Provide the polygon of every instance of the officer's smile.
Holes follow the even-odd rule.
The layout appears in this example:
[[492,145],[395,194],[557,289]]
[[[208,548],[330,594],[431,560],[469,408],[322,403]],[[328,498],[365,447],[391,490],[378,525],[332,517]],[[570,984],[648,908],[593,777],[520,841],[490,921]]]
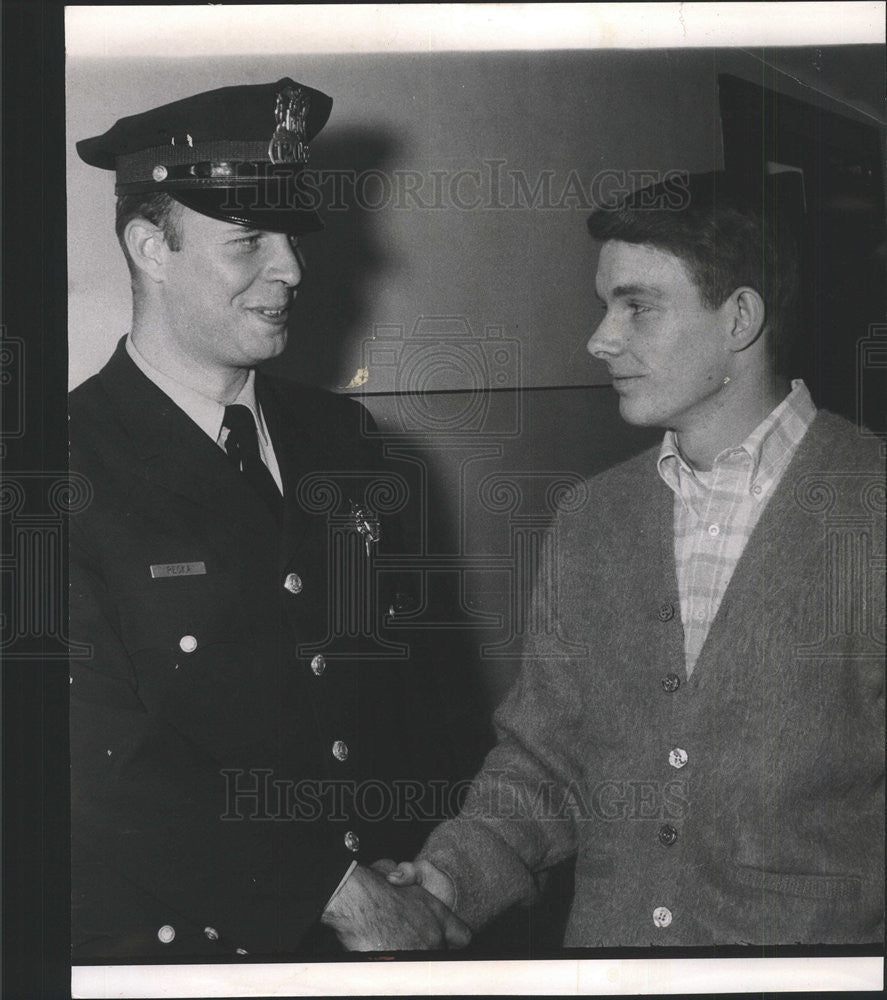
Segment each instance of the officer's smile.
[[290,308],[290,302],[287,305],[275,308],[258,306],[254,307],[248,307],[248,310],[256,315],[261,319],[275,326],[285,325],[288,321]]

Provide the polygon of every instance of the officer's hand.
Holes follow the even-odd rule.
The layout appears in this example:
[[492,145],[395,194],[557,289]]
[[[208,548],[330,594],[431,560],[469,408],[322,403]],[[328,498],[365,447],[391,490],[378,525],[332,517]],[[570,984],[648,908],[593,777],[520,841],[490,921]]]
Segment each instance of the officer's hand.
[[467,926],[436,898],[419,885],[396,888],[383,877],[396,867],[393,861],[379,861],[371,868],[358,866],[323,913],[321,922],[333,928],[345,949],[359,951],[423,950],[464,947],[470,941],[471,933]]
[[433,895],[449,908],[453,906],[456,894],[454,885],[450,877],[427,860],[420,860],[413,862],[402,862],[387,873],[387,879],[390,883],[399,887],[418,885]]

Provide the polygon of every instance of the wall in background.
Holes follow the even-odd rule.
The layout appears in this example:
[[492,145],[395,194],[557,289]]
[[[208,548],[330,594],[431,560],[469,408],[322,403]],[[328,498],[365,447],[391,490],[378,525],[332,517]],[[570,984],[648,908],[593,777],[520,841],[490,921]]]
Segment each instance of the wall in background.
[[[871,115],[843,106],[832,75],[828,97],[814,86],[823,64],[871,65],[875,46],[832,50],[785,50],[781,57],[793,75],[777,72],[780,52],[736,49],[329,55],[126,60],[69,58],[67,66],[69,345],[72,386],[99,368],[129,325],[128,275],[113,233],[113,175],[83,165],[73,147],[77,139],[105,131],[117,118],[205,89],[290,75],[335,96],[333,115],[310,153],[326,198],[326,231],[303,239],[309,267],[299,294],[287,352],[269,367],[281,375],[343,390],[362,368],[368,372],[360,392],[423,497],[422,549],[438,568],[425,574],[427,606],[451,619],[446,642],[462,656],[476,657],[491,701],[496,701],[512,679],[517,662],[507,641],[518,625],[516,531],[543,519],[551,496],[585,474],[605,468],[658,439],[658,433],[632,430],[620,421],[604,368],[589,357],[584,346],[601,315],[592,289],[597,253],[583,226],[589,209],[650,174],[713,169],[724,165],[716,75],[727,72],[865,122]],[[847,76],[850,95],[860,103],[859,73]]]
[[[526,616],[526,579],[547,555],[534,548],[557,496],[573,494],[582,503],[580,481],[657,442],[661,434],[624,425],[603,367],[589,358],[584,345],[602,315],[593,293],[596,253],[583,224],[591,208],[651,175],[722,168],[724,160],[716,76],[729,73],[865,122],[870,116],[842,105],[840,86],[816,87],[823,50],[758,51],[715,49],[303,56],[109,60],[69,58],[67,68],[69,344],[72,387],[100,368],[130,324],[129,278],[113,233],[113,177],[80,163],[74,141],[102,132],[118,118],[209,88],[292,76],[335,97],[331,122],[313,145],[310,164],[326,181],[325,232],[303,239],[308,270],[298,297],[288,350],[269,368],[287,377],[360,394],[385,435],[390,456],[421,500],[416,553],[419,601],[410,625],[427,625],[441,636],[431,655],[456,689],[467,669],[482,681],[474,718],[451,721],[475,732],[516,675],[519,636],[547,625]],[[871,46],[839,50],[844,65],[871,65]],[[858,75],[846,94],[860,101]],[[771,69],[782,59],[792,76]],[[558,944],[556,919],[548,944]]]
[[[793,76],[777,73],[760,61],[778,59],[778,52],[674,50],[329,55],[113,60],[69,57],[67,65],[68,209],[70,369],[72,386],[99,368],[130,323],[128,277],[113,234],[113,175],[84,165],[73,150],[77,139],[101,133],[119,118],[199,91],[240,82],[266,82],[287,74],[326,91],[336,99],[330,122],[313,145],[311,160],[325,202],[326,232],[304,238],[309,270],[300,292],[290,347],[275,368],[288,376],[342,389],[368,368],[365,392],[430,389],[605,384],[605,373],[585,353],[585,344],[600,315],[592,287],[596,254],[583,226],[589,211],[651,175],[715,169],[724,165],[716,77],[724,71],[844,112],[839,103],[795,81],[803,50],[791,50]],[[418,351],[434,351],[435,329],[415,330],[419,317],[453,317],[442,338],[464,337],[473,349],[399,376],[385,361],[390,340],[419,340]],[[505,352],[483,346],[493,336],[505,341]]]

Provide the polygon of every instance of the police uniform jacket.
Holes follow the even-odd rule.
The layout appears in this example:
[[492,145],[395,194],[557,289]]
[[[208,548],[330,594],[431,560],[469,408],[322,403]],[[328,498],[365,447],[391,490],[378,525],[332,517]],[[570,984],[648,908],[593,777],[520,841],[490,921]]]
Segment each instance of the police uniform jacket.
[[547,660],[530,648],[518,682],[496,716],[499,744],[489,755],[461,815],[434,831],[421,852],[455,880],[457,912],[475,928],[508,903],[533,897],[537,872],[575,855],[575,892],[565,937],[567,946],[618,946],[878,942],[884,934],[884,471],[876,445],[845,420],[820,411],[792,459],[736,566],[693,673],[687,678],[673,551],[673,492],[658,478],[655,448],[587,482],[588,499],[579,511],[562,515],[555,535],[562,569],[555,627],[563,640],[577,644],[575,657]]
[[86,479],[90,502],[70,519],[72,673],[70,708],[72,784],[72,931],[75,959],[224,955],[298,951],[351,863],[410,851],[410,826],[383,795],[395,778],[429,777],[425,707],[434,702],[413,664],[384,645],[378,625],[391,600],[373,580],[372,559],[396,534],[395,515],[381,517],[382,538],[368,555],[364,538],[348,518],[350,501],[366,506],[376,482],[376,509],[396,509],[397,479],[385,478],[366,412],[353,400],[257,374],[256,387],[283,477],[286,500],[282,527],[218,446],[133,365],[121,343],[109,364],[70,396],[71,468]]

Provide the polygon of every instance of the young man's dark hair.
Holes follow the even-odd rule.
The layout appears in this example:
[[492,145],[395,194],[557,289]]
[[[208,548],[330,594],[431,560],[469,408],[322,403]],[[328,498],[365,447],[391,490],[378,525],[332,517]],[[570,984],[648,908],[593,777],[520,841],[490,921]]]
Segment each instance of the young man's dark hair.
[[770,329],[779,372],[783,375],[797,330],[799,282],[798,246],[792,232],[787,208],[779,203],[787,192],[772,178],[755,187],[735,180],[721,171],[684,177],[684,184],[677,190],[674,180],[642,188],[625,197],[616,207],[599,209],[586,222],[591,235],[602,243],[611,240],[652,246],[670,252],[682,260],[698,288],[702,302],[709,308],[718,308],[737,287],[748,286],[759,292],[767,309],[765,326]]

